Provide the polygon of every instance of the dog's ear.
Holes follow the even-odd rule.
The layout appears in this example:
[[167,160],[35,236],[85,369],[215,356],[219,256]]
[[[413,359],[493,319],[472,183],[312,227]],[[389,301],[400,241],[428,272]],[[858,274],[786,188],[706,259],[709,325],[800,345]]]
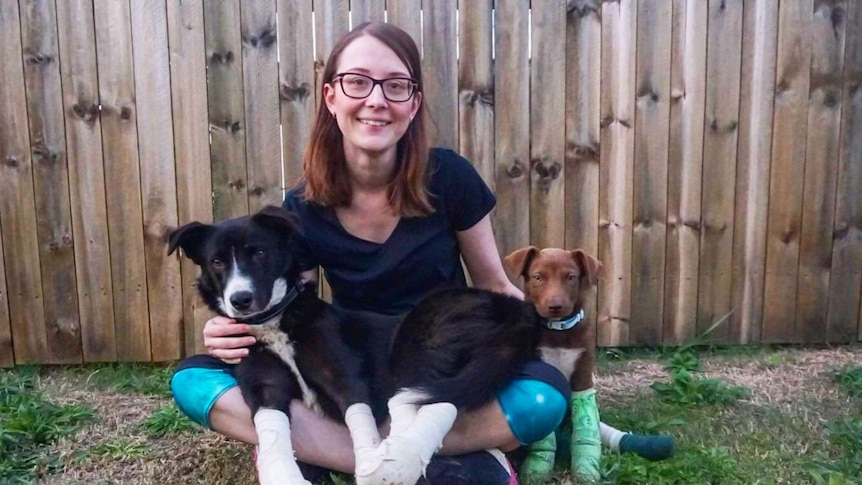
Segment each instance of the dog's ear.
[[252,221],[262,227],[273,230],[284,235],[289,238],[293,234],[298,232],[298,222],[295,216],[282,207],[271,205],[264,207],[258,212],[252,216]]
[[204,265],[201,252],[204,242],[210,235],[215,230],[214,226],[197,222],[191,222],[172,231],[168,234],[168,255],[172,254],[178,247],[182,249],[185,255],[194,261],[197,265]]
[[516,278],[524,275],[524,273],[527,269],[531,261],[540,250],[534,246],[529,246],[517,250],[504,257],[503,262],[505,268],[510,274]]
[[602,267],[601,263],[593,256],[581,249],[577,249],[570,252],[574,260],[579,267],[582,273],[582,277],[586,277],[589,285],[596,285],[598,282],[598,275]]

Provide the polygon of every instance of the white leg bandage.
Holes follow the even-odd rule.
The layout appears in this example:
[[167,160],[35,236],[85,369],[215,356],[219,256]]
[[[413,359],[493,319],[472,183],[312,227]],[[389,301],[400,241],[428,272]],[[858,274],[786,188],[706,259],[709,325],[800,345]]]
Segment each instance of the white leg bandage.
[[297,465],[291,440],[290,423],[288,418],[283,412],[272,409],[260,409],[253,418],[258,438],[258,445],[257,468],[260,485],[275,485],[279,484],[302,485],[312,485],[304,479]]
[[[357,475],[357,485],[404,483],[413,485],[422,476],[433,454],[441,447],[443,438],[451,428],[457,415],[457,409],[450,403],[436,403],[420,407],[413,420],[408,427],[398,427],[398,434],[392,433],[379,445],[380,462],[372,469],[363,469],[363,476]],[[361,469],[357,465],[357,472]]]
[[599,425],[602,444],[607,448],[614,451],[619,451],[619,444],[621,439],[626,433],[600,422]]
[[345,413],[345,422],[349,430],[353,443],[357,476],[367,474],[377,468],[382,460],[382,456],[378,449],[380,438],[375,419],[369,404],[357,403],[350,406]]
[[390,399],[387,404],[390,415],[390,435],[397,435],[403,433],[413,422],[420,407],[414,403],[420,401],[427,396],[410,390],[402,390]]

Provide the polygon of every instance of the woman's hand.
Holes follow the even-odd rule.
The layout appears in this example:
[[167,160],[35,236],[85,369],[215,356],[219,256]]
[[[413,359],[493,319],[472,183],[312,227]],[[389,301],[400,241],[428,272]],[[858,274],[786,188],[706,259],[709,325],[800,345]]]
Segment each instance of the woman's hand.
[[215,316],[206,322],[203,330],[204,342],[208,354],[230,364],[236,364],[244,357],[248,355],[247,347],[255,343],[256,339],[252,336],[246,335],[249,331],[249,325],[235,322],[235,320],[221,316]]

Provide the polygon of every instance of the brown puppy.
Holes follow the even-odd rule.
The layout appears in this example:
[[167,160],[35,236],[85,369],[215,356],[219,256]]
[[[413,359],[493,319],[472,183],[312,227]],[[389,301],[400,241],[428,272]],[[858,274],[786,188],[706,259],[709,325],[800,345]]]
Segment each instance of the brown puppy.
[[[525,300],[533,304],[538,314],[549,323],[541,329],[540,346],[543,360],[559,369],[569,379],[572,391],[582,391],[593,387],[593,375],[595,360],[595,329],[584,317],[582,312],[585,299],[597,282],[602,263],[581,249],[571,251],[553,248],[541,249],[531,246],[513,252],[504,258],[504,264],[511,274],[523,277]],[[563,329],[568,325],[574,325],[568,329]]]
[[[569,380],[573,393],[571,403],[573,431],[571,442],[571,469],[577,476],[588,481],[597,481],[599,477],[600,440],[605,447],[623,453],[633,453],[652,461],[665,459],[673,455],[674,439],[668,435],[642,435],[626,433],[600,422],[593,385],[596,349],[596,329],[585,316],[583,308],[585,301],[595,287],[602,265],[598,260],[583,250],[541,249],[531,246],[514,251],[503,259],[504,265],[513,277],[524,278],[524,293],[526,301],[533,304],[544,325],[540,329],[539,349],[543,360],[559,369]],[[553,468],[556,442],[553,433],[543,440],[532,444],[520,472],[523,476],[542,477],[548,475]]]

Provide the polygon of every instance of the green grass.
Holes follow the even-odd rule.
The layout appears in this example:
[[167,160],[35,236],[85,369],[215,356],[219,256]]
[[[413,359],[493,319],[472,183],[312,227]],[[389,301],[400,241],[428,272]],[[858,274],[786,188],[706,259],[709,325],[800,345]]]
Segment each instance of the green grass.
[[[601,375],[626,372],[628,363],[659,362],[665,370],[664,377],[650,379],[637,395],[621,395],[603,401],[603,391],[598,392],[602,419],[617,428],[640,433],[670,433],[677,441],[676,455],[662,462],[648,462],[638,457],[604,451],[601,485],[620,484],[683,485],[694,484],[790,484],[843,485],[859,483],[862,476],[862,366],[829,367],[827,362],[811,373],[811,380],[829,388],[829,394],[800,392],[798,402],[777,404],[752,395],[745,389],[725,382],[714,364],[752,366],[772,372],[804,360],[807,350],[797,346],[724,347],[694,345],[677,348],[606,350],[599,364]],[[65,483],[123,483],[137,480],[170,483],[254,484],[250,447],[227,441],[219,441],[186,418],[169,399],[168,382],[173,366],[142,364],[101,364],[65,367],[21,367],[0,373],[0,483],[32,483],[44,476],[84,476],[96,478]],[[118,410],[112,416],[96,415],[86,405],[61,406],[44,397],[59,395],[70,385],[84,391],[75,398],[95,403],[104,395],[104,404],[92,406],[103,411]],[[557,472],[546,484],[580,483],[569,476],[565,430],[561,430]],[[141,403],[154,411],[134,414],[122,411],[122,403]],[[97,430],[76,436],[83,423],[105,421]],[[336,475],[326,484],[349,485],[353,481],[345,475]],[[60,392],[43,392],[42,386],[59,384]],[[130,466],[139,467],[141,475],[128,475]],[[702,371],[708,359],[710,373],[708,379]],[[54,448],[66,442],[60,453]]]
[[152,416],[141,422],[146,434],[151,437],[160,438],[172,434],[196,433],[201,431],[200,426],[195,423],[182,413],[175,404],[172,403],[159,409]]
[[0,483],[31,483],[40,473],[50,473],[57,465],[55,458],[45,453],[45,448],[61,437],[72,435],[94,416],[92,410],[83,405],[61,406],[46,401],[36,389],[38,375],[36,368],[24,367],[12,372],[0,371]]

